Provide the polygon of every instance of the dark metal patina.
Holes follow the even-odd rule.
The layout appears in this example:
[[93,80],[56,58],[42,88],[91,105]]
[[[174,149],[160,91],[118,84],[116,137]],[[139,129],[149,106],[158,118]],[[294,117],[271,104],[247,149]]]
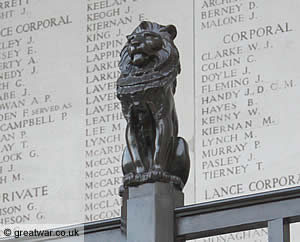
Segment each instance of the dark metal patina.
[[182,189],[187,181],[189,174],[190,162],[187,142],[182,138],[178,136],[178,121],[175,107],[174,96],[177,82],[176,78],[180,71],[179,53],[173,41],[178,33],[174,25],[165,26],[151,22],[143,21],[127,38],[127,42],[121,53],[120,68],[121,74],[117,82],[117,96],[122,105],[122,111],[127,122],[126,133],[126,142],[127,146],[123,153],[122,166],[124,176],[122,193],[127,186],[135,186],[146,183],[159,182],[173,183],[177,188]]

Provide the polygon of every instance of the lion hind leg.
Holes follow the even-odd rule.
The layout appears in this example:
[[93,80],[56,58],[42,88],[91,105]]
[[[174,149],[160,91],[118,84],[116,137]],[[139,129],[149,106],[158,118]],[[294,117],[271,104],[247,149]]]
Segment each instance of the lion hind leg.
[[184,184],[187,182],[189,176],[190,164],[190,160],[188,146],[187,142],[182,138],[181,137],[177,137],[176,139],[175,137],[173,158],[171,159],[171,163],[168,169],[168,172],[172,175],[176,176],[180,178]]

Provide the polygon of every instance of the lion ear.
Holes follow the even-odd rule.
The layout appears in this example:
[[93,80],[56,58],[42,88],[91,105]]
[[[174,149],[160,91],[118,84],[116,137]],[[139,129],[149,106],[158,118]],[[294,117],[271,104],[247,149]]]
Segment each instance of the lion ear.
[[176,38],[177,34],[177,30],[175,26],[173,25],[168,25],[165,27],[165,31],[166,31],[170,34],[172,39],[174,40]]
[[141,29],[146,30],[148,27],[148,22],[146,21],[142,21],[140,24]]

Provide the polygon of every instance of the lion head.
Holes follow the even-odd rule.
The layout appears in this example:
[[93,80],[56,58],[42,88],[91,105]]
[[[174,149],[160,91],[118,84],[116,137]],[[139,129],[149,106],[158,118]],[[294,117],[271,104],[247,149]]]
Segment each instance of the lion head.
[[180,73],[180,69],[179,54],[177,49],[173,42],[177,34],[176,26],[171,25],[165,26],[155,23],[147,21],[143,21],[131,34],[127,36],[127,42],[120,55],[121,59],[120,60],[119,67],[121,71],[121,75],[117,82],[119,88],[145,84],[151,82],[155,82],[156,80],[173,79]]

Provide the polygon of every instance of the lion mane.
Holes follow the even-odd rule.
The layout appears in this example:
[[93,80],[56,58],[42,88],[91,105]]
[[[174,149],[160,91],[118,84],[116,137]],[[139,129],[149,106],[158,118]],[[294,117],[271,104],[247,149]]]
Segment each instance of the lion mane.
[[[147,87],[148,88],[162,87],[169,84],[175,80],[176,83],[176,77],[180,72],[179,53],[173,41],[177,34],[176,28],[172,25],[164,26],[153,22],[143,21],[133,32],[131,35],[127,36],[128,41],[120,53],[120,59],[119,66],[121,73],[120,77],[117,82],[117,89],[118,95],[127,94],[140,91]],[[138,36],[140,39],[140,44],[138,52],[140,52],[140,57],[144,56],[147,60],[145,65],[135,65],[133,62],[133,56],[129,55],[134,51],[135,44],[130,41],[133,38]],[[174,82],[174,89],[176,85]]]

